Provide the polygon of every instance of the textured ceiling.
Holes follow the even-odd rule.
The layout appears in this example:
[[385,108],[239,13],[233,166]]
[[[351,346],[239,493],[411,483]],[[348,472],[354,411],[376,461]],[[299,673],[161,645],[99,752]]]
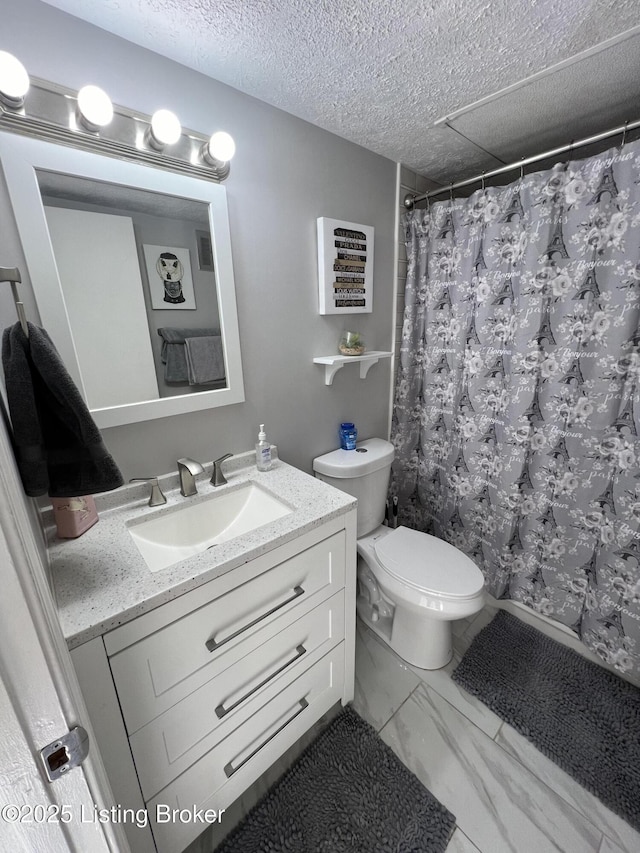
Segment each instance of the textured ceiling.
[[[68,0],[47,0],[50,4],[394,160],[440,182],[452,181],[640,117],[640,31],[637,0],[328,0]],[[458,132],[435,122],[479,101],[483,102],[450,122]],[[489,97],[522,82],[519,86],[497,97]]]

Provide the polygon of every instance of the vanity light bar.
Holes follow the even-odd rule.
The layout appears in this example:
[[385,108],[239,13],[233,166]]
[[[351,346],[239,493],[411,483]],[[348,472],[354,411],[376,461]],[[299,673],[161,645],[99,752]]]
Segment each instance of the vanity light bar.
[[150,126],[146,138],[147,143],[153,148],[158,151],[162,150],[167,146],[176,144],[179,140],[182,133],[182,129],[179,121],[176,115],[167,109],[160,109],[155,112],[151,118]]
[[99,87],[92,85],[88,85],[79,90],[77,98],[77,116],[80,124],[89,132],[96,133],[112,122],[114,112],[113,105],[108,95]]
[[5,51],[0,51],[0,102],[11,109],[18,109],[23,105],[25,96],[28,92],[30,83],[28,73],[20,61],[11,54]]
[[[3,76],[2,50],[0,53],[0,129],[123,159],[219,183],[228,177],[235,144],[228,134],[219,132],[210,137],[181,127],[178,118],[167,110],[158,110],[153,117],[112,104],[106,93],[94,86],[85,87],[80,92],[37,78],[29,78],[26,73],[16,82]],[[4,63],[12,70],[23,68],[20,64],[13,66],[11,53],[5,55],[11,58]]]

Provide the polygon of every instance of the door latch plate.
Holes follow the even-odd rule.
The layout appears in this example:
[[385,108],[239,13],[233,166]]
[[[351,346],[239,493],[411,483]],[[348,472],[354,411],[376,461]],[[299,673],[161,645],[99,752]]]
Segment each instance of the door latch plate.
[[82,763],[89,753],[89,736],[85,729],[79,725],[60,738],[41,749],[40,754],[48,781],[54,781],[64,775],[70,770]]

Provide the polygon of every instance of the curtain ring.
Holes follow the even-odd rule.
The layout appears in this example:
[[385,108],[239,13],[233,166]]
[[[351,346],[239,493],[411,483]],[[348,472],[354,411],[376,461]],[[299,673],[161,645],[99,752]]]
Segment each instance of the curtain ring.
[[624,125],[620,147],[620,151],[622,151],[626,141],[627,129],[629,121],[627,120]]
[[451,182],[449,190],[450,200],[452,205],[454,203],[453,194],[453,182]]
[[520,169],[520,180],[523,180],[524,176],[524,158],[525,160],[524,156],[521,160]]
[[481,188],[484,194],[485,190],[485,172],[482,173],[481,182]]

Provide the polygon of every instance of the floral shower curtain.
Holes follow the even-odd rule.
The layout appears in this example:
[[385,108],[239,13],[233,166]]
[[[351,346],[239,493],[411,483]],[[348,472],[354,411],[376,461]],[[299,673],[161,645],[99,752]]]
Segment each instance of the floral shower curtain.
[[406,214],[408,272],[404,321],[392,429],[396,453],[390,491],[399,497],[400,523],[438,535],[467,553],[484,572],[489,592],[497,598],[516,600],[570,627],[586,645],[619,670],[640,675],[640,319],[640,142],[524,177],[505,187],[478,190],[468,199],[449,199]]

